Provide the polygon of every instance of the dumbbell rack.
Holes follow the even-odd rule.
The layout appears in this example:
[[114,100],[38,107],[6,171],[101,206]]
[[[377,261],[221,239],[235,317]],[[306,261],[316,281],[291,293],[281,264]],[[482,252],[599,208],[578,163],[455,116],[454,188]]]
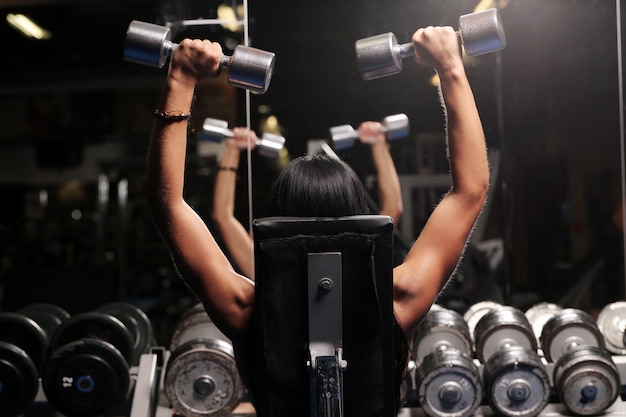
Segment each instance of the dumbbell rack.
[[[616,355],[611,357],[619,370],[621,385],[620,395],[612,405],[601,414],[604,417],[621,417],[626,416],[626,356]],[[425,417],[426,415],[419,405],[417,398],[417,393],[414,389],[409,396],[406,406],[401,409],[397,417]],[[574,416],[565,408],[563,404],[550,402],[543,410],[538,417]],[[475,417],[496,417],[497,415],[484,400],[484,404],[479,407],[473,415]],[[544,363],[550,379],[550,386],[554,388],[553,375],[554,363]],[[477,362],[481,375],[483,365]],[[410,375],[413,379],[413,386],[416,386],[414,375]]]
[[[169,352],[162,348],[155,348],[152,352],[141,356],[139,364],[130,369],[131,378],[134,384],[128,405],[114,417],[172,417],[174,413],[162,399],[163,373],[163,366],[169,356]],[[601,416],[606,417],[618,417],[626,416],[626,356],[612,356],[619,371],[621,380],[621,394],[612,406],[607,409]],[[398,417],[427,417],[417,402],[416,393],[412,392],[405,407],[400,410]],[[561,403],[549,403],[539,415],[541,417],[550,417],[571,415]],[[48,407],[41,385],[39,391],[32,408],[34,410]],[[479,407],[473,415],[477,417],[497,416],[488,405],[484,404]],[[41,412],[27,410],[22,417],[41,416]],[[230,417],[251,417],[255,414],[243,413],[238,413],[236,409]],[[553,364],[547,363],[546,368],[550,377],[551,386],[553,386],[552,378]],[[60,414],[54,414],[46,413],[46,417],[65,417]]]

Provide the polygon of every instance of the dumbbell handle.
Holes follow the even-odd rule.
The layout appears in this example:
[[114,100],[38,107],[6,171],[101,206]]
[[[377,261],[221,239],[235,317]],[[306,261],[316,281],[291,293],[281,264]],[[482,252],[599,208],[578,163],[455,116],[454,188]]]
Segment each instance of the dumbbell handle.
[[[168,40],[163,43],[163,52],[167,57],[171,57],[174,51],[179,45],[179,44]],[[229,69],[232,57],[223,54],[220,59],[220,69]]]
[[[406,114],[402,113],[388,116],[383,119],[381,127],[381,133],[386,135],[390,141],[391,140],[409,135],[409,122]],[[350,124],[331,127],[330,132],[335,148],[339,150],[348,148],[352,146],[355,140],[359,137],[358,133]]]
[[[202,136],[203,139],[215,142],[220,142],[226,138],[230,138],[235,136],[234,131],[228,128],[227,122],[219,119],[206,118],[203,125]],[[258,147],[260,153],[265,156],[276,158],[284,146],[285,138],[279,135],[268,133],[264,133],[260,139],[256,139],[255,143]]]

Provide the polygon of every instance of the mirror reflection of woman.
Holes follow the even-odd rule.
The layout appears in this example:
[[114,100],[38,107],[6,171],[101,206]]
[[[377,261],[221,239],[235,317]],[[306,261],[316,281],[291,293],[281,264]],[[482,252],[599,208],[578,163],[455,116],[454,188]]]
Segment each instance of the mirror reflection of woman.
[[[254,266],[253,241],[249,232],[235,216],[235,190],[241,152],[248,149],[248,132],[250,132],[250,149],[255,149],[258,138],[255,131],[242,127],[233,128],[233,137],[224,139],[224,149],[217,170],[214,189],[212,219],[220,233],[227,250],[238,269],[244,276],[254,279]],[[380,210],[378,214],[390,216],[396,226],[403,212],[403,206],[399,178],[380,122],[367,121],[362,123],[357,130],[359,140],[370,148],[378,179],[378,191],[380,203]]]

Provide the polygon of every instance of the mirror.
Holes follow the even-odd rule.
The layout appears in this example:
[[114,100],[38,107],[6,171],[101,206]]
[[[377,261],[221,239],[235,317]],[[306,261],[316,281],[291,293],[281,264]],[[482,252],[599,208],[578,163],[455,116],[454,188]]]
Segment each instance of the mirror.
[[[228,87],[224,80],[201,86],[195,105],[187,192],[206,219],[210,219],[213,179],[220,148],[197,143],[204,117],[223,119],[232,127],[248,124],[259,133],[269,129],[286,136],[286,152],[276,161],[243,154],[237,187],[236,212],[244,225],[265,214],[264,199],[272,179],[288,159],[310,151],[329,137],[329,127],[407,113],[410,121],[410,136],[389,144],[403,187],[405,212],[399,225],[398,254],[416,237],[431,208],[448,186],[442,137],[444,121],[431,72],[406,59],[400,74],[369,81],[361,80],[355,60],[354,43],[357,39],[392,31],[400,43],[409,42],[413,32],[422,25],[458,25],[458,16],[498,3],[509,45],[501,52],[467,59],[466,66],[484,123],[493,169],[491,195],[457,277],[440,300],[458,309],[486,298],[526,307],[543,300],[594,310],[624,295],[623,237],[613,222],[624,218],[618,204],[623,198],[623,141],[617,35],[617,2],[514,0],[485,1],[449,0],[410,2],[396,0],[385,2],[300,3],[297,10],[288,3],[266,5],[256,2],[248,5],[249,45],[277,53],[276,66],[268,92],[259,96]],[[58,302],[72,312],[86,311],[108,300],[130,300],[146,308],[161,330],[159,340],[166,342],[172,322],[193,300],[171,266],[169,255],[155,231],[143,201],[143,174],[152,115],[165,71],[124,63],[121,56],[126,28],[132,19],[158,23],[217,17],[216,7],[184,2],[118,1],[86,5],[51,1],[2,2],[2,12],[26,11],[56,36],[42,44],[25,38],[4,24],[0,31],[8,46],[0,80],[1,135],[0,172],[2,264],[0,272],[0,307],[9,312],[30,301]],[[185,35],[221,40],[226,52],[245,41],[245,31],[192,24],[176,28],[176,40]],[[355,168],[376,201],[376,178],[368,150],[360,145],[338,153]],[[53,20],[51,16],[70,16],[73,25]],[[246,3],[234,1],[235,10]]]
[[[596,312],[605,304],[624,298],[624,238],[617,226],[624,216],[619,203],[623,198],[623,136],[620,126],[617,3],[568,0],[549,2],[536,0],[466,1],[444,1],[305,4],[296,11],[287,3],[267,7],[260,4],[250,4],[250,35],[255,46],[277,52],[276,69],[270,90],[265,95],[252,97],[251,111],[256,124],[266,116],[259,109],[275,114],[287,139],[287,146],[292,157],[308,151],[307,145],[329,137],[329,127],[379,119],[398,112],[410,115],[411,137],[391,142],[391,151],[402,182],[405,213],[398,227],[408,242],[414,240],[430,210],[448,186],[443,140],[443,118],[431,73],[405,58],[402,73],[366,82],[359,76],[354,49],[355,40],[392,31],[400,43],[408,42],[415,29],[428,25],[450,25],[457,29],[459,16],[483,8],[499,6],[508,43],[502,52],[466,59],[466,66],[483,121],[493,166],[491,195],[461,267],[461,274],[448,286],[440,301],[461,311],[474,302],[491,299],[525,308],[544,300]],[[374,168],[366,148],[355,146],[340,155],[351,164],[376,195]]]

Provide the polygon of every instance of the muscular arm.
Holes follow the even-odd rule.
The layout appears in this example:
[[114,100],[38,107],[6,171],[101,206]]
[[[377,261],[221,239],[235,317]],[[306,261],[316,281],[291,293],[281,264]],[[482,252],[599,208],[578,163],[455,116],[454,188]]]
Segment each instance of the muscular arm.
[[[231,339],[239,336],[246,328],[253,303],[254,291],[253,283],[235,272],[202,219],[187,203],[183,197],[185,160],[186,156],[187,125],[185,121],[172,123],[157,121],[154,127],[148,157],[147,188],[149,203],[155,224],[169,248],[175,263],[183,279],[202,302],[216,324]],[[168,74],[159,107],[163,111],[176,110],[189,111],[196,83],[204,78],[216,76],[222,47],[209,41],[185,40],[179,44],[171,59]]]
[[[243,274],[249,278],[254,280],[254,260],[253,241],[249,233],[234,215],[235,205],[236,171],[222,169],[218,171],[215,185],[212,218],[219,229],[228,250],[233,260]],[[247,137],[248,129],[242,128],[234,129],[235,138],[228,138],[225,143],[224,152],[220,161],[219,167],[237,168],[239,164],[241,151],[246,148],[248,142]],[[253,147],[257,135],[251,131],[251,143]]]
[[394,221],[394,227],[396,227],[403,212],[403,205],[399,181],[395,165],[388,148],[386,141],[385,136],[382,132],[382,127],[381,123],[368,121],[361,124],[357,131],[361,141],[370,145],[372,155],[378,178],[378,188],[380,204],[380,214],[390,216]]
[[394,270],[394,306],[399,324],[409,335],[429,309],[438,294],[455,270],[462,255],[471,232],[485,202],[489,181],[489,171],[484,134],[478,112],[459,52],[458,41],[452,28],[430,28],[417,30],[413,37],[417,61],[436,70],[440,78],[442,98],[446,115],[449,161],[452,178],[452,187],[433,211],[426,224],[407,256],[404,263]]

